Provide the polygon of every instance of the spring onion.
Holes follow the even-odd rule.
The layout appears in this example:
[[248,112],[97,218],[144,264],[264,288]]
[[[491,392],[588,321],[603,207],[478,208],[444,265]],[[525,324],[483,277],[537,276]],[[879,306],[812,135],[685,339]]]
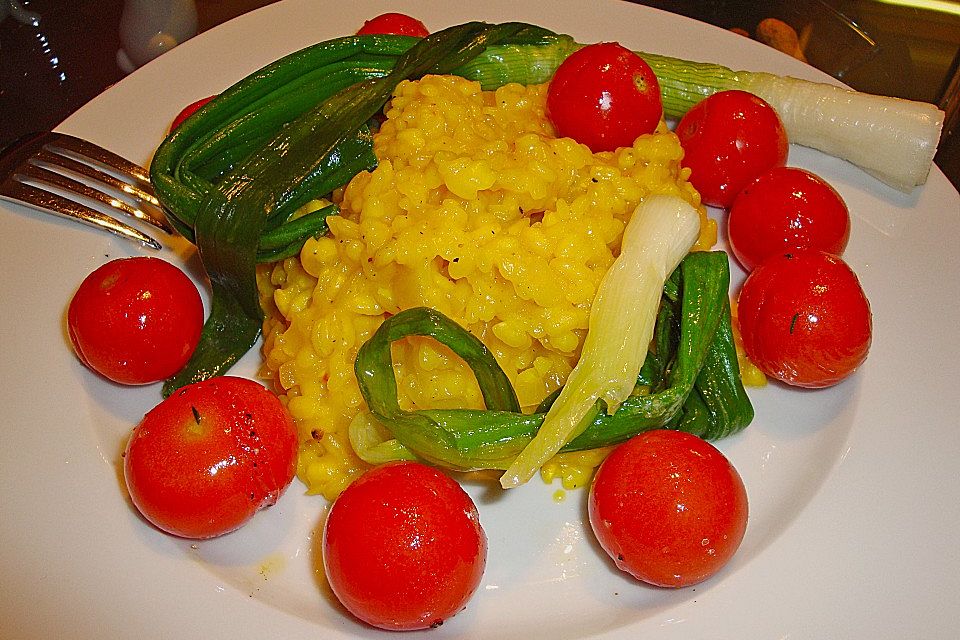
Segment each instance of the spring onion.
[[646,198],[637,208],[624,231],[620,254],[602,279],[591,308],[588,329],[580,359],[570,374],[558,398],[549,411],[536,437],[517,457],[501,478],[503,488],[515,487],[529,480],[540,467],[586,427],[585,419],[598,399],[605,403],[608,413],[614,412],[633,390],[652,338],[662,290],[667,279],[693,245],[699,232],[700,220],[698,213],[690,204],[676,196],[658,195]]
[[[359,351],[354,368],[370,415],[351,424],[351,440],[361,443],[357,453],[372,463],[413,456],[452,469],[507,469],[540,430],[553,396],[532,414],[520,413],[513,389],[492,355],[474,336],[435,310],[413,307],[388,318]],[[724,252],[695,252],[686,256],[665,285],[654,332],[655,348],[648,352],[633,393],[610,415],[596,401],[585,430],[562,447],[561,451],[577,451],[615,445],[643,431],[658,428],[681,429],[710,440],[730,435],[746,427],[753,419],[753,409],[741,383],[730,323],[728,258]],[[469,365],[475,374],[487,409],[422,409],[407,411],[400,408],[391,356],[391,342],[411,336],[430,336],[448,347]]]
[[760,72],[734,71],[717,64],[687,62],[664,56],[640,53],[654,70],[661,84],[665,112],[668,117],[679,118],[698,101],[715,92],[730,89],[741,89],[758,95],[774,107],[783,122],[790,142],[815,149],[849,161],[888,185],[906,192],[926,181],[937,150],[945,113],[931,104],[897,98],[867,94],[833,85]]

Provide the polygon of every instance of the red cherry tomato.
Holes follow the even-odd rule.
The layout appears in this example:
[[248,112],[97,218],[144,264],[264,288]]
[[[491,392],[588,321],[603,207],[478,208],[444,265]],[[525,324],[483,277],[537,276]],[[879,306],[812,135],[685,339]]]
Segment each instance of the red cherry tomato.
[[295,476],[298,436],[292,420],[276,396],[260,384],[244,378],[224,376],[186,386],[178,390],[149,412],[133,431],[124,456],[125,480],[133,503],[146,519],[162,530],[181,537],[203,539],[221,535],[239,528],[258,511],[275,503]]
[[652,133],[660,122],[663,110],[658,80],[649,65],[636,54],[617,43],[599,43],[581,48],[568,57],[557,69],[549,85],[546,107],[548,115],[559,136],[571,138],[589,147],[593,152],[608,151],[632,145],[639,135]]
[[871,343],[872,321],[869,303],[854,272],[840,258],[821,251],[804,250],[793,253],[769,258],[754,269],[743,284],[739,297],[737,314],[744,350],[752,362],[768,375],[792,385],[815,388],[829,386],[847,377],[865,360]]
[[429,35],[429,31],[422,22],[405,14],[391,12],[380,15],[365,22],[363,26],[358,30],[357,35],[369,35],[380,34],[403,35],[419,37],[425,37]]
[[135,257],[113,260],[100,267],[86,277],[71,300],[68,310],[68,330],[71,341],[81,361],[110,380],[125,384],[145,384],[165,379],[180,370],[186,363],[198,343],[203,323],[203,308],[200,296],[193,282],[174,265],[158,258]]
[[776,111],[762,99],[745,91],[731,90],[716,93],[694,105],[681,119],[675,130],[685,154],[681,164],[691,169],[690,183],[700,192],[704,204],[726,208],[730,206],[738,193],[763,172],[775,166],[784,166],[788,155],[788,140],[782,123]]
[[185,120],[196,112],[201,108],[214,99],[217,95],[213,95],[196,101],[190,104],[186,107],[176,116],[171,125],[170,130],[171,132],[179,127]]
[[679,431],[657,430],[638,435],[615,449],[598,469],[589,492],[588,510],[591,526],[602,547],[620,569],[647,583],[664,587],[683,587],[703,581],[721,569],[736,552],[744,536],[748,515],[747,494],[738,472],[715,447],[698,437]]
[[850,231],[850,219],[848,210],[841,196],[822,178],[806,170],[790,167],[774,167],[761,175],[737,195],[729,212],[728,221],[728,233],[731,250],[742,265],[749,271],[766,258],[802,249],[817,249],[840,256],[846,247]]
[[462,609],[479,584],[485,567],[487,543],[474,503],[456,482],[435,469],[414,462],[397,462],[378,467],[362,475],[338,497],[327,516],[323,537],[323,557],[326,576],[336,596],[351,613],[368,624],[388,630],[411,630],[437,626]]

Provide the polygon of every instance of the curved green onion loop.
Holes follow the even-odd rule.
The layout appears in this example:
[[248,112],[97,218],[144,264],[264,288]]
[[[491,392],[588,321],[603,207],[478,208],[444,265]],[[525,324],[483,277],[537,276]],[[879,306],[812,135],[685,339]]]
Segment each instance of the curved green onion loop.
[[[430,462],[455,469],[504,469],[535,435],[550,404],[547,400],[532,414],[520,413],[512,387],[493,357],[472,334],[433,309],[409,309],[387,319],[373,337],[361,347],[354,365],[360,388],[371,414],[411,453]],[[563,451],[582,450],[617,444],[641,432],[657,428],[681,429],[711,440],[738,432],[752,421],[753,409],[742,385],[730,326],[728,259],[723,251],[688,254],[665,286],[654,342],[637,384],[650,391],[630,396],[612,416],[607,414],[601,401],[595,406],[594,417],[585,431],[564,446]],[[476,375],[487,410],[402,410],[399,405],[390,351],[391,342],[413,335],[434,337],[463,358]]]

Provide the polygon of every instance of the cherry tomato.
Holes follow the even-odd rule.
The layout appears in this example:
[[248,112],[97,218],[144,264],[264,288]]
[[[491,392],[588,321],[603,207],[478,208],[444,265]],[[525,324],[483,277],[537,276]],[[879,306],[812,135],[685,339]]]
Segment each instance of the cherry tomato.
[[323,557],[326,576],[336,596],[351,613],[368,624],[388,630],[408,630],[435,627],[462,609],[479,584],[485,567],[487,543],[474,503],[456,482],[437,470],[415,462],[396,462],[377,467],[361,476],[336,499],[328,514],[323,533]]
[[772,167],[785,165],[788,154],[788,140],[782,123],[776,111],[762,99],[745,91],[731,90],[716,93],[697,103],[682,117],[675,130],[684,150],[682,166],[691,168],[690,182],[700,193],[704,204],[726,208],[730,206],[738,193],[762,173]]
[[218,536],[239,528],[259,510],[274,504],[294,478],[299,437],[292,420],[276,396],[257,382],[243,378],[224,376],[189,385],[178,390],[149,412],[133,431],[124,455],[124,475],[132,501],[145,518],[163,531],[182,537],[201,539]]
[[615,449],[600,466],[591,485],[588,501],[588,512],[591,526],[602,547],[620,569],[645,582],[662,587],[683,587],[703,581],[721,569],[736,552],[744,536],[748,515],[747,494],[739,474],[719,450],[701,438],[681,431],[657,430],[638,435]]
[[429,31],[422,22],[405,14],[390,12],[378,16],[366,21],[362,27],[358,30],[357,35],[369,35],[380,34],[403,35],[421,37],[429,36]]
[[165,379],[180,370],[186,363],[198,343],[203,323],[203,308],[200,296],[193,282],[175,266],[159,258],[135,257],[114,260],[103,265],[86,277],[71,300],[68,310],[68,332],[76,353],[84,364],[111,380],[125,384],[145,384]]
[[211,101],[218,96],[214,95],[195,101],[187,106],[176,116],[171,125],[170,131],[177,129],[185,120]]
[[839,256],[843,253],[850,235],[850,216],[842,197],[826,181],[809,171],[792,167],[774,167],[761,175],[736,196],[728,216],[728,233],[731,250],[742,265],[749,271],[766,258],[802,249],[817,249]]
[[815,388],[829,386],[849,376],[867,357],[872,335],[872,321],[869,303],[854,272],[840,258],[822,251],[803,250],[769,258],[754,269],[743,284],[738,301],[738,319],[744,350],[754,364],[770,376],[792,385]]
[[660,122],[663,111],[658,80],[649,65],[635,53],[616,43],[598,43],[581,48],[568,57],[557,69],[549,85],[546,107],[547,113],[559,136],[571,138],[589,147],[593,152],[608,151],[632,145],[639,135],[652,133]]

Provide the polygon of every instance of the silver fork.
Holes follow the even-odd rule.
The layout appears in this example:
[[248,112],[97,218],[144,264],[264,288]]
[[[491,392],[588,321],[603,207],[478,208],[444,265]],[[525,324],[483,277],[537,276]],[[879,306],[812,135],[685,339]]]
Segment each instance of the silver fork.
[[0,198],[21,203],[42,211],[67,217],[108,231],[151,248],[160,249],[161,245],[156,239],[96,208],[117,212],[149,224],[171,235],[175,232],[164,216],[149,179],[149,174],[143,167],[86,140],[58,132],[44,132],[25,136],[6,149],[0,157]]

